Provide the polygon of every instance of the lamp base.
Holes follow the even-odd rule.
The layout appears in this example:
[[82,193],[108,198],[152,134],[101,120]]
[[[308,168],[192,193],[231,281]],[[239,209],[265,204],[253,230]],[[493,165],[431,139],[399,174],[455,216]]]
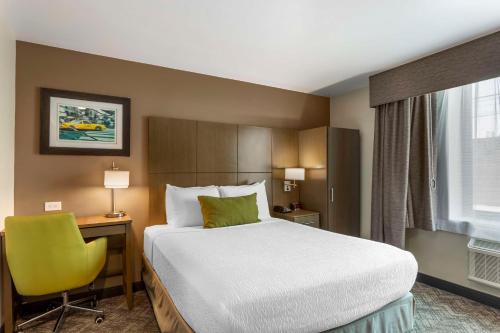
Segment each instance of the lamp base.
[[120,211],[116,212],[112,212],[105,214],[105,217],[110,218],[114,218],[123,217],[127,214],[126,213],[125,211]]

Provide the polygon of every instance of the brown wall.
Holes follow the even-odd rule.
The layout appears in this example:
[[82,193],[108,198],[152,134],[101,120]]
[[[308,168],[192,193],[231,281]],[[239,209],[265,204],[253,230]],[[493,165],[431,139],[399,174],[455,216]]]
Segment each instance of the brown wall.
[[[17,46],[16,79],[15,195],[15,214],[42,213],[44,201],[62,201],[63,209],[79,215],[102,214],[110,209],[110,192],[103,188],[103,172],[114,160],[121,169],[130,170],[131,188],[117,192],[118,208],[126,209],[134,219],[133,227],[136,245],[138,246],[135,266],[139,267],[142,244],[142,231],[148,223],[147,150],[147,117],[152,115],[169,117],[272,127],[285,127],[301,129],[329,125],[329,99],[311,95],[242,82],[98,56],[18,41]],[[39,87],[44,87],[126,97],[130,97],[132,102],[131,119],[131,156],[127,157],[63,156],[39,155]],[[136,280],[140,276],[136,269]]]

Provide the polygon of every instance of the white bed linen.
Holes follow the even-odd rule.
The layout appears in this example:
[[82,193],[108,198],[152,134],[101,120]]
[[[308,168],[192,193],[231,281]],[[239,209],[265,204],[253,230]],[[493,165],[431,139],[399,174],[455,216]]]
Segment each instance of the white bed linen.
[[220,195],[217,187],[213,185],[201,187],[179,187],[168,184],[166,186],[165,198],[166,218],[169,225],[177,227],[182,227],[203,226],[203,219],[201,211],[200,204],[198,200],[198,196],[206,196],[219,197]]
[[152,258],[153,254],[153,250],[152,245],[157,236],[160,236],[166,232],[174,232],[176,231],[185,232],[191,229],[203,229],[203,226],[182,227],[178,228],[167,224],[157,225],[150,226],[145,228],[144,235],[144,253],[145,255],[151,263],[153,262]]
[[147,227],[145,233],[145,254],[169,292],[179,312],[195,332],[320,332],[346,324],[364,316],[403,296],[411,289],[417,275],[417,264],[412,254],[389,245],[333,233],[277,219],[271,219],[259,223],[214,229],[192,228],[169,228],[165,226]]

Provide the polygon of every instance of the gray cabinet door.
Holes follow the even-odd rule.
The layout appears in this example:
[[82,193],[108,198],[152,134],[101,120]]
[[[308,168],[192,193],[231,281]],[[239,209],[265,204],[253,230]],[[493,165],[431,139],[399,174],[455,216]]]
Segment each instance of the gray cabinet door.
[[355,236],[360,236],[360,138],[358,130],[335,128],[329,128],[328,131],[328,200],[328,225],[326,229],[339,233]]

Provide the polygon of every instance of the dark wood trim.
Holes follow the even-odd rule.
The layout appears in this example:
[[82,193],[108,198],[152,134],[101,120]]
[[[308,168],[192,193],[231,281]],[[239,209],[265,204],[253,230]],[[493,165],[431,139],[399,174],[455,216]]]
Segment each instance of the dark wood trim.
[[327,133],[327,150],[328,166],[327,179],[328,193],[327,198],[328,202],[327,207],[327,225],[329,230],[334,232],[356,237],[360,237],[360,214],[361,210],[360,203],[361,189],[360,176],[361,172],[360,167],[360,134],[359,130],[329,127]]
[[465,43],[383,72],[377,74],[370,77],[370,106],[372,107],[404,99],[468,84],[500,76],[500,31]]
[[[60,303],[61,301],[60,297],[55,297],[53,298],[34,302],[26,303],[19,305],[19,310],[18,314],[22,317],[28,317],[32,315],[46,311],[49,307]],[[84,292],[69,296],[70,300],[72,300],[86,297],[95,293],[99,300],[124,295],[124,289],[122,285],[118,286],[110,287],[93,291]],[[145,288],[143,281],[137,281],[132,284],[132,288],[134,292],[137,291],[144,290]]]
[[417,281],[442,290],[464,297],[489,306],[499,309],[500,307],[500,298],[493,295],[488,294],[472,289],[447,281],[434,277],[422,273],[418,273],[417,277]]
[[[130,116],[131,102],[130,98],[95,94],[45,88],[40,88],[40,154],[76,155],[115,156],[130,156]],[[50,97],[57,97],[109,103],[121,104],[123,107],[123,144],[122,149],[70,148],[50,147],[49,143],[50,121]]]

